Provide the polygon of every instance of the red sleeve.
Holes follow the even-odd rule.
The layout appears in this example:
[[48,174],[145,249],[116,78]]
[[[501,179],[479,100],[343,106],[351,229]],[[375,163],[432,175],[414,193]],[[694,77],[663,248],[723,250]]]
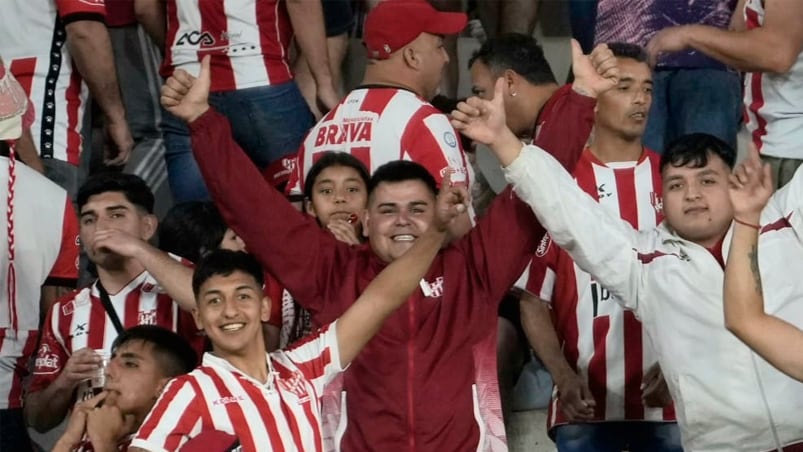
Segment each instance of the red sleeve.
[[571,85],[565,85],[556,91],[549,99],[539,115],[537,122],[534,144],[554,156],[558,162],[571,173],[580,157],[590,135],[594,121],[594,108],[597,100],[574,92]]
[[489,297],[486,301],[497,304],[523,273],[545,231],[536,218],[531,208],[517,197],[509,185],[495,198],[486,214],[479,219],[476,226],[455,244],[469,257],[468,262],[473,265],[481,281],[485,281],[488,286]]
[[73,287],[78,277],[79,251],[79,228],[76,214],[71,201],[68,197],[65,200],[64,217],[62,223],[62,234],[60,251],[45,284]]
[[60,315],[63,310],[69,310],[74,294],[70,294],[66,299],[55,302],[50,308],[47,314],[44,327],[40,337],[40,344],[37,351],[28,392],[36,392],[43,389],[53,382],[63,369],[68,359],[69,355],[57,338],[58,331],[56,331]]
[[304,307],[315,315],[332,303],[347,301],[325,299],[322,285],[330,280],[333,269],[343,267],[352,255],[351,247],[337,241],[329,232],[322,230],[312,218],[298,211],[274,188],[262,176],[233,138],[228,120],[213,108],[190,124],[193,152],[209,191],[226,222],[248,245],[248,249],[258,260],[266,271],[272,274],[295,298]]
[[77,20],[96,20],[105,21],[106,9],[105,0],[56,0],[59,15],[65,23]]
[[411,160],[425,167],[435,179],[438,186],[447,168],[452,168],[457,174],[452,176],[454,182],[462,181],[466,181],[468,177],[467,160],[457,133],[451,125],[447,117],[433,108],[422,107],[409,121],[410,126],[405,129],[401,139],[402,151],[408,153]]
[[269,298],[271,302],[270,317],[267,323],[280,328],[282,327],[282,297],[284,289],[272,275],[265,273],[264,278],[264,294]]

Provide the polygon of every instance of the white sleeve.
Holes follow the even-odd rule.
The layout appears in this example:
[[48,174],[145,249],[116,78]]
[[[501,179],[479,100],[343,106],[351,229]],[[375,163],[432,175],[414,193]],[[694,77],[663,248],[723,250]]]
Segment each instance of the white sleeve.
[[291,360],[302,373],[313,385],[318,395],[323,394],[323,387],[336,377],[340,373],[345,370],[341,364],[336,330],[337,322],[335,321],[303,339],[284,351],[285,356]]
[[574,180],[554,158],[536,146],[529,145],[523,148],[518,158],[503,170],[507,181],[513,184],[515,193],[532,208],[537,218],[549,233],[553,241],[566,251],[581,269],[589,273],[603,286],[616,296],[616,300],[627,309],[638,310],[638,291],[642,268],[637,256],[638,232],[628,223],[605,209],[579,188]]
[[762,213],[762,226],[766,222],[772,222],[778,220],[780,216],[784,217],[792,213],[790,221],[797,232],[803,232],[803,165],[801,165],[796,172],[792,179],[775,193]]

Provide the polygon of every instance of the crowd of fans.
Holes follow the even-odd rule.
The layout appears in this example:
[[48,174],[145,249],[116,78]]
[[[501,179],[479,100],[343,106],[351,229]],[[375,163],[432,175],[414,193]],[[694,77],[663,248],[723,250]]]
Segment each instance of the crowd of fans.
[[[803,4],[797,0],[569,1],[572,28],[570,84],[559,83],[533,34],[540,1],[317,0],[9,0],[0,16],[0,179],[6,213],[0,249],[0,451],[42,451],[27,431],[58,431],[53,451],[212,451],[315,450],[504,451],[521,368],[537,358],[554,380],[545,428],[559,451],[803,451],[803,358],[803,288],[795,273],[803,267],[803,153]],[[351,36],[360,38],[368,58],[361,84],[348,90],[341,72]],[[476,164],[477,145],[484,145],[500,163],[508,186],[494,194]],[[468,33],[466,7],[475,18],[472,34],[481,44],[468,61],[457,60],[457,35]],[[472,97],[455,100],[460,67],[471,76]],[[750,149],[737,159],[737,132],[745,127]],[[99,165],[89,162],[94,147],[103,155]]]

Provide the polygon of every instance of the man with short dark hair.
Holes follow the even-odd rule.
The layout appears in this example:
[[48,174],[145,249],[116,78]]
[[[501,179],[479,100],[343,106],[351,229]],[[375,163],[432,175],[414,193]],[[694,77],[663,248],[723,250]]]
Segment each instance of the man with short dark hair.
[[155,325],[138,325],[122,332],[114,341],[111,348],[111,357],[102,372],[105,378],[102,392],[88,400],[80,403],[74,408],[65,431],[53,448],[53,452],[92,451],[97,452],[127,450],[131,440],[131,436],[140,426],[164,388],[172,378],[188,373],[196,367],[198,360],[196,352],[182,337],[171,331]]
[[465,211],[466,191],[456,187],[445,187],[437,201],[438,214],[432,228],[424,233],[408,253],[385,268],[341,316],[289,349],[266,353],[260,325],[270,311],[270,299],[262,294],[262,268],[255,258],[242,252],[216,250],[200,261],[193,277],[193,289],[198,303],[194,311],[197,326],[207,332],[213,350],[203,356],[203,365],[185,377],[178,378],[168,386],[139,430],[132,444],[132,450],[174,450],[206,432],[219,431],[236,435],[244,450],[322,450],[321,416],[319,406],[325,385],[346,368],[380,329],[384,321],[394,313],[417,287],[445,240],[446,225],[454,216]]
[[154,199],[150,190],[140,177],[120,173],[101,173],[89,178],[79,191],[77,198],[80,228],[80,239],[89,259],[96,265],[98,277],[91,285],[64,297],[52,305],[46,316],[29,390],[25,397],[24,413],[28,424],[42,433],[60,423],[75,400],[84,400],[92,395],[89,379],[99,368],[103,358],[97,351],[109,350],[114,340],[123,329],[141,324],[155,324],[180,333],[200,350],[202,344],[190,316],[180,309],[179,303],[189,310],[193,303],[190,285],[191,270],[147,243],[156,231],[157,219],[152,213]]
[[[511,192],[502,193],[474,228],[442,250],[402,310],[390,317],[375,339],[369,342],[345,374],[342,425],[334,442],[346,450],[450,450],[454,451],[501,450],[505,448],[504,428],[497,400],[490,398],[497,386],[495,348],[477,358],[473,351],[486,344],[496,331],[498,302],[524,269],[542,231],[529,210]],[[317,324],[327,324],[343,313],[363,291],[369,281],[391,262],[403,255],[433,226],[435,211],[435,180],[427,169],[414,162],[396,160],[377,170],[369,186],[373,187],[362,224],[369,243],[355,246],[341,243],[309,217],[297,212],[280,194],[266,184],[232,140],[228,123],[207,104],[208,70],[193,81],[177,76],[169,78],[161,93],[164,107],[189,122],[198,163],[214,198],[228,224],[249,244],[249,249],[304,307],[310,310]]]
[[[505,174],[519,196],[526,200],[555,241],[626,309],[634,310],[652,342],[676,408],[684,449],[705,451],[740,450],[758,451],[779,450],[803,444],[799,413],[803,398],[799,383],[760,359],[724,327],[722,307],[724,257],[728,252],[725,241],[739,218],[734,218],[729,192],[731,172],[737,153],[723,141],[708,134],[692,134],[680,138],[667,148],[661,159],[664,221],[653,229],[637,231],[625,221],[611,214],[580,188],[555,160],[536,147],[525,146],[506,128],[502,100],[486,101],[472,97],[453,114],[453,125],[467,135],[488,144],[505,167]],[[803,266],[803,244],[799,239],[803,226],[798,214],[803,198],[803,173],[799,173],[783,190],[778,191],[761,214],[760,239],[761,276],[766,297],[766,310],[795,323],[803,317],[803,285],[789,281],[788,269]]]
[[[588,274],[579,270],[566,252],[553,245],[547,235],[531,263],[527,288],[530,293],[523,295],[521,303],[522,323],[531,345],[551,373],[555,385],[547,427],[560,452],[582,451],[604,448],[623,450],[680,451],[680,436],[671,407],[655,406],[670,402],[657,396],[663,394],[669,398],[656,364],[656,355],[635,316],[614,303],[609,292]],[[581,156],[573,173],[578,185],[610,212],[622,218],[639,230],[655,228],[662,218],[659,155],[643,146],[642,141],[652,98],[652,73],[642,48],[633,44],[609,43],[608,47],[617,58],[620,73],[617,87],[598,96],[593,137]]]

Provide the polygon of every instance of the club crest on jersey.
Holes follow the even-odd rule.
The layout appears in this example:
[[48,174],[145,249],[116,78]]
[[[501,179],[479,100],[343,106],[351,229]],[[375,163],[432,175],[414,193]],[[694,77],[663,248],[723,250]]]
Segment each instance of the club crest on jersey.
[[35,374],[52,374],[57,373],[60,369],[60,361],[59,356],[51,351],[48,344],[42,344],[38,351],[35,361]]
[[156,310],[150,310],[148,311],[139,311],[138,316],[138,325],[156,325]]
[[457,141],[455,136],[452,132],[448,131],[444,133],[444,141],[448,146],[452,147],[456,147],[457,145]]
[[154,284],[147,282],[143,284],[141,288],[141,291],[147,293],[153,292],[156,287]]
[[536,250],[535,255],[540,258],[545,256],[549,250],[551,243],[551,238],[549,234],[545,234],[542,238]]
[[663,203],[662,198],[659,194],[655,192],[651,192],[650,195],[650,201],[652,205],[656,212],[657,213],[662,213],[663,209]]
[[305,384],[305,380],[303,376],[300,372],[293,372],[289,378],[282,378],[278,379],[278,384],[282,389],[295,395],[298,399],[298,404],[302,404],[309,401],[310,397]]
[[427,282],[426,280],[422,279],[419,284],[425,296],[429,298],[435,298],[443,296],[444,280],[443,276],[440,276],[431,282]]

